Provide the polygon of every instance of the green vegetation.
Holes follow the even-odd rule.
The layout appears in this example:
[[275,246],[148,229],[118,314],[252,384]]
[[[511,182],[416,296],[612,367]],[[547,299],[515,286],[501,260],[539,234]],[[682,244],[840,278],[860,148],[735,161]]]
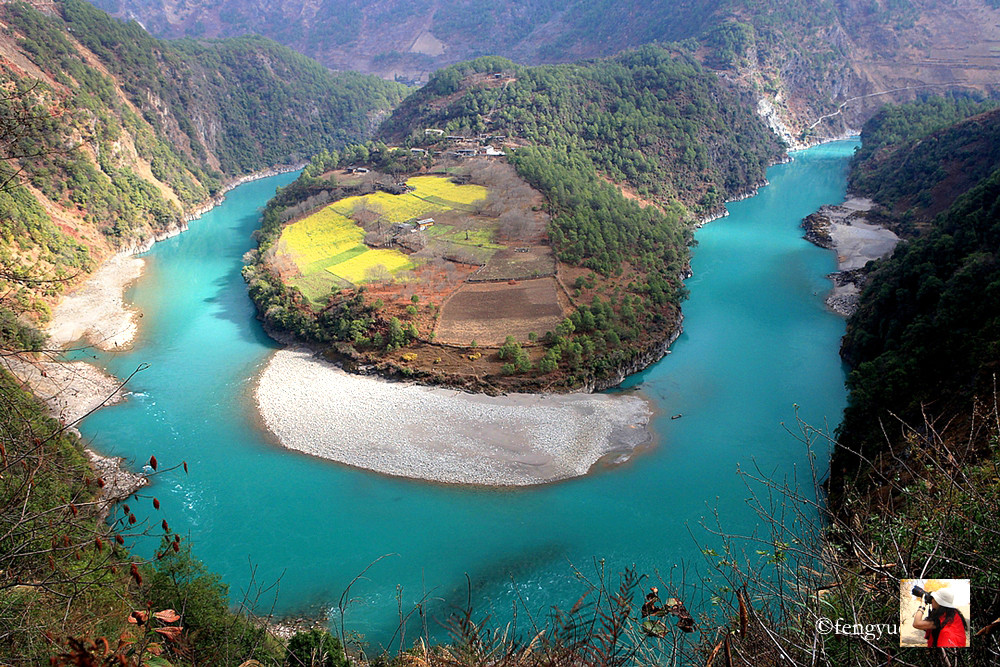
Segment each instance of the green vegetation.
[[[864,126],[861,147],[856,154],[849,180],[850,190],[865,193],[906,223],[925,218],[944,209],[957,196],[989,174],[1000,162],[1000,130],[997,113],[984,113],[996,107],[998,102],[963,96],[936,97],[912,104],[886,106]],[[963,123],[958,122],[980,114],[985,115]]]
[[183,661],[195,664],[231,665],[254,659],[269,664],[277,664],[282,653],[280,643],[271,636],[265,626],[255,619],[231,612],[228,600],[228,588],[217,574],[209,572],[202,563],[192,556],[189,543],[164,538],[160,551],[161,557],[143,568],[143,582],[140,596],[154,609],[176,609],[181,615],[180,623],[185,633],[185,641],[178,642],[177,648],[172,653]]
[[503,345],[501,345],[498,351],[498,357],[506,362],[503,367],[503,371],[508,374],[519,372],[525,372],[531,369],[532,365],[528,354],[514,338],[513,336],[507,336]]
[[[33,184],[52,200],[82,210],[89,220],[105,225],[109,234],[122,241],[144,228],[161,228],[180,219],[180,210],[136,171],[137,159],[147,163],[153,176],[170,187],[184,206],[199,203],[221,188],[223,176],[243,174],[277,164],[298,161],[326,146],[335,146],[363,137],[369,124],[368,116],[399,101],[402,87],[358,74],[336,76],[306,58],[259,37],[209,42],[188,41],[168,43],[151,37],[135,23],[120,23],[82,0],[62,0],[57,17],[44,15],[23,2],[3,6],[6,29],[29,59],[50,76],[56,85],[20,79],[22,88],[31,90],[31,100],[63,108],[48,118],[46,131],[33,134],[36,151],[21,150],[33,159],[22,164]],[[87,60],[73,40],[95,55],[110,76]],[[95,153],[65,148],[89,144]],[[11,70],[5,70],[5,79],[19,79]]]
[[[328,146],[338,146],[365,135],[370,116],[400,101],[403,87],[376,78],[353,73],[335,75],[313,61],[271,41],[257,37],[244,37],[232,40],[163,42],[152,37],[136,23],[120,23],[82,0],[62,0],[62,12],[66,28],[101,60],[121,83],[130,99],[154,126],[166,130],[174,125],[187,138],[175,137],[176,144],[190,143],[189,152],[198,159],[206,152],[216,155],[223,173],[240,174],[282,163],[300,161]],[[210,119],[220,119],[215,132],[197,129]],[[160,100],[160,110],[150,106],[149,99]]]
[[843,346],[843,354],[853,368],[848,381],[850,397],[841,436],[862,452],[871,455],[883,448],[885,439],[879,426],[891,413],[908,422],[917,422],[923,406],[934,405],[935,412],[969,403],[973,395],[987,393],[1000,353],[1000,265],[996,255],[1000,242],[1000,169],[957,200],[935,223],[928,235],[900,245],[891,258],[882,261],[870,275],[858,312],[851,318]]
[[[871,154],[854,164],[854,181],[889,205],[910,198],[941,211],[921,237],[900,244],[892,256],[875,264],[855,315],[850,319],[841,354],[852,367],[848,382],[850,396],[839,438],[845,446],[834,453],[834,471],[854,468],[857,452],[871,460],[900,445],[896,419],[911,424],[922,423],[924,414],[954,414],[970,407],[973,396],[989,396],[1000,351],[1000,265],[996,260],[1000,241],[1000,175],[996,158],[997,111],[977,116],[928,134],[925,130],[935,127],[943,109],[949,115],[957,108],[950,102],[932,102],[889,111],[871,122],[876,137],[888,118],[910,118],[900,131],[909,126],[916,137],[905,136],[903,143]],[[876,169],[886,178],[873,184],[866,177]],[[952,176],[957,161],[959,177]]]
[[291,667],[348,667],[348,663],[342,646],[339,640],[326,631],[320,630],[312,630],[304,632],[299,632],[289,641],[286,653],[285,664]]
[[[729,644],[734,665],[805,665],[874,667],[902,661],[921,666],[943,665],[943,651],[899,647],[900,633],[927,646],[922,632],[913,632],[910,614],[901,618],[901,594],[909,598],[913,580],[970,579],[971,593],[969,624],[972,636],[969,647],[947,652],[947,657],[965,665],[985,667],[996,664],[1000,643],[995,633],[996,605],[1000,597],[1000,543],[995,539],[1000,490],[996,477],[1000,458],[1000,422],[995,395],[985,394],[986,400],[902,426],[903,445],[891,464],[875,476],[876,489],[860,489],[848,484],[833,509],[815,502],[822,488],[787,488],[771,480],[752,479],[749,483],[765,481],[772,493],[755,495],[748,503],[760,522],[753,548],[742,537],[726,536],[721,550],[705,549],[706,561],[713,572],[706,583],[716,592],[714,600],[732,620],[713,637],[703,630],[702,659],[687,664],[707,664],[704,656]],[[825,451],[825,434],[800,423],[799,438],[803,446]],[[878,623],[901,630],[878,635]],[[972,450],[970,442],[990,442],[987,449]],[[842,632],[831,631],[838,619],[850,629]],[[724,521],[718,531],[726,534]]]
[[887,149],[898,149],[909,143],[917,141],[939,130],[944,129],[970,117],[995,108],[998,103],[975,95],[955,94],[945,97],[932,95],[914,103],[884,106],[864,125],[862,133],[862,146],[856,151],[855,166],[850,178],[857,178],[856,168],[869,160],[878,152]]
[[[585,153],[604,176],[631,185],[641,195],[666,203],[676,198],[698,212],[710,210],[762,180],[766,167],[780,156],[781,148],[773,135],[749,109],[750,103],[688,57],[674,56],[662,48],[648,46],[610,59],[574,65],[523,67],[498,57],[481,58],[437,71],[426,86],[409,97],[383,125],[381,132],[391,139],[423,142],[422,127],[442,128],[450,134],[495,134],[515,136],[537,146]],[[515,80],[491,86],[493,73]]]

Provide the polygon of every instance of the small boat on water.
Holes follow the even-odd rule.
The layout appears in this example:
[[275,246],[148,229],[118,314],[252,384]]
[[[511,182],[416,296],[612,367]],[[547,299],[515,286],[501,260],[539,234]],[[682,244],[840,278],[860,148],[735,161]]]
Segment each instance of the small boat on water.
[[671,419],[674,420],[681,418],[683,415],[679,413],[677,414],[672,416]]

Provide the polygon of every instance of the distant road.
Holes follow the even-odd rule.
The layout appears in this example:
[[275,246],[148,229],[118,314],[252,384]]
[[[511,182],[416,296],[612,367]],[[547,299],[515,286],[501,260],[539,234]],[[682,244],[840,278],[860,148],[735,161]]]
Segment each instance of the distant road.
[[969,87],[974,88],[978,86],[960,82],[955,82],[947,82],[903,87],[854,97],[848,99],[839,105],[837,111],[821,116],[806,129],[810,130],[814,129],[818,124],[827,119],[841,114],[844,108],[850,103],[857,100],[909,90],[932,87],[949,86]]

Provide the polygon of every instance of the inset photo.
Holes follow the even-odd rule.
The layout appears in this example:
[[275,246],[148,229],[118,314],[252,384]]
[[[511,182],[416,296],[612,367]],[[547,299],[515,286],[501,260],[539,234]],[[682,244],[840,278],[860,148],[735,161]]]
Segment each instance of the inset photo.
[[971,594],[969,579],[903,579],[900,584],[900,620],[899,627],[901,647],[968,647],[971,636],[969,625]]

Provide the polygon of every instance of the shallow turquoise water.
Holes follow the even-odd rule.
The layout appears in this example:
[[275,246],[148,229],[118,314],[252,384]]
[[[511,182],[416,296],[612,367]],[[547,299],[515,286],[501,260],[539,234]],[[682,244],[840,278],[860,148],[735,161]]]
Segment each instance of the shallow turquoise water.
[[[754,198],[729,205],[731,215],[698,231],[684,332],[667,358],[627,381],[658,403],[657,445],[624,465],[556,485],[515,491],[459,488],[382,477],[282,450],[258,426],[251,403],[252,380],[275,347],[257,324],[238,271],[263,204],[292,174],[252,182],[231,192],[225,203],[191,225],[190,232],[156,245],[148,255],[145,275],[126,295],[144,314],[135,348],[126,354],[98,355],[100,363],[122,378],[141,364],[150,365],[128,384],[134,394],[126,404],[106,409],[86,420],[81,429],[100,451],[142,462],[154,453],[164,467],[187,460],[190,474],[178,470],[158,476],[152,491],[163,505],[157,514],[148,499],[131,504],[148,510],[153,525],[166,516],[173,530],[190,535],[196,554],[232,586],[231,597],[239,600],[255,569],[256,582],[280,581],[276,613],[313,613],[334,607],[348,583],[376,558],[387,555],[353,586],[345,625],[377,643],[388,641],[397,626],[397,585],[405,609],[426,595],[428,616],[439,619],[466,600],[468,575],[476,608],[504,622],[519,599],[533,615],[554,605],[570,607],[584,589],[573,568],[593,576],[596,559],[606,559],[609,573],[634,563],[640,572],[696,582],[699,547],[717,543],[699,524],[716,509],[729,531],[746,533],[756,526],[744,503],[747,490],[735,467],[754,462],[780,478],[806,462],[804,449],[781,425],[794,422],[794,403],[809,424],[836,426],[844,405],[843,371],[837,352],[845,321],[825,310],[826,274],[835,269],[834,255],[802,241],[799,220],[820,206],[843,200],[847,160],[857,142],[839,142],[797,153],[793,162],[769,170],[770,185]],[[151,553],[152,541],[136,545],[138,553]],[[406,631],[411,640],[418,629],[413,620]]]

